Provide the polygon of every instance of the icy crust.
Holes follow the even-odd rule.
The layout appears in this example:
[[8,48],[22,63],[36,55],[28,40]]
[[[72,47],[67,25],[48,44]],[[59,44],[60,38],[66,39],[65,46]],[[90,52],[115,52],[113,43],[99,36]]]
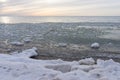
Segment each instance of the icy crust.
[[36,48],[32,48],[24,51],[20,53],[15,53],[11,55],[4,54],[0,54],[0,79],[3,80],[120,80],[120,64],[111,60],[105,60],[107,61],[101,60],[97,60],[96,64],[94,60],[95,59],[89,58],[77,61],[73,61],[71,62],[60,60],[61,59],[55,60],[35,60],[28,57],[38,54],[35,52]]

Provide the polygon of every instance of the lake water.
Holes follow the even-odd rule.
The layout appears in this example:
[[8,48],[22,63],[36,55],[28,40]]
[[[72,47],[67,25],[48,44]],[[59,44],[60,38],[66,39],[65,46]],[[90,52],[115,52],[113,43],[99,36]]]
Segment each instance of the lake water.
[[6,39],[10,41],[21,41],[24,37],[28,36],[28,35],[32,37],[34,41],[39,41],[43,39],[49,41],[73,43],[79,44],[80,43],[89,44],[93,42],[98,42],[102,44],[106,44],[111,43],[117,44],[120,43],[120,17],[118,16],[114,16],[102,17],[83,16],[84,17],[77,16],[67,17],[63,16],[59,17],[22,17],[17,17],[1,16],[0,19],[0,40],[6,40]]
[[49,17],[48,16],[46,17],[47,16],[41,17],[37,16],[37,17],[26,16],[22,17],[17,17],[13,16],[15,17],[5,16],[0,16],[0,23],[36,23],[51,22],[70,22],[68,23],[73,22],[112,22],[119,23],[120,21],[120,16],[71,16],[73,17],[68,16],[64,16],[56,17],[57,16]]

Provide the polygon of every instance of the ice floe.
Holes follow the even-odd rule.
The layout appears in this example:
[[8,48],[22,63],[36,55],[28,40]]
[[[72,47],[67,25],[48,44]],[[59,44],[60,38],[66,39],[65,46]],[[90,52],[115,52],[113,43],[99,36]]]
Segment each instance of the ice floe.
[[17,46],[23,46],[25,44],[23,43],[18,41],[14,41],[9,43],[12,45]]
[[100,44],[96,42],[94,43],[92,43],[91,46],[92,49],[99,49],[100,48]]
[[23,40],[24,43],[28,43],[32,41],[31,37],[25,37]]

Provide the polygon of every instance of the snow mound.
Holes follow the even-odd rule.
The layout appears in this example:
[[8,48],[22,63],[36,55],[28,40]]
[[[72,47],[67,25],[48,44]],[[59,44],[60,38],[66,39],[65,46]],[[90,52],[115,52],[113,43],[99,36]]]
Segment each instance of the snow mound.
[[96,65],[94,59],[90,58],[86,59],[83,59],[79,61],[75,61],[71,62],[65,61],[58,59],[60,60],[35,60],[28,57],[30,57],[34,55],[37,55],[36,50],[36,48],[32,48],[21,52],[22,53],[17,53],[17,52],[11,55],[5,54],[0,54],[0,76],[1,80],[120,80],[120,63],[115,62],[112,60],[97,60]]

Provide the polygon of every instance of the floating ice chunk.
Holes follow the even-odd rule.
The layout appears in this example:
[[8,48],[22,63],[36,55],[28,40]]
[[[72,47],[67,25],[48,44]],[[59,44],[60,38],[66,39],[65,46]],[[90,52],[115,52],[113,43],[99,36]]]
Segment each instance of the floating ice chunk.
[[94,49],[99,49],[100,48],[100,44],[96,42],[92,44],[91,43],[91,48]]
[[109,42],[107,45],[108,47],[112,47],[115,46],[113,43]]
[[75,44],[71,44],[71,47],[70,48],[75,50],[79,50],[80,48],[80,46]]
[[11,45],[17,46],[21,46],[25,45],[21,42],[15,41],[14,42],[10,42]]
[[62,36],[63,35],[59,33],[58,36]]
[[37,56],[39,54],[36,52],[37,48],[33,47],[32,49],[28,49],[23,51],[20,53],[14,54],[16,53],[12,54],[15,56],[22,57],[30,57]]
[[67,47],[67,43],[58,43],[58,46],[61,47]]
[[95,60],[92,58],[85,58],[87,59],[83,59],[79,61],[79,64],[82,65],[94,65],[95,64]]
[[31,38],[32,37],[27,37],[23,39],[24,43],[28,43],[32,41]]

